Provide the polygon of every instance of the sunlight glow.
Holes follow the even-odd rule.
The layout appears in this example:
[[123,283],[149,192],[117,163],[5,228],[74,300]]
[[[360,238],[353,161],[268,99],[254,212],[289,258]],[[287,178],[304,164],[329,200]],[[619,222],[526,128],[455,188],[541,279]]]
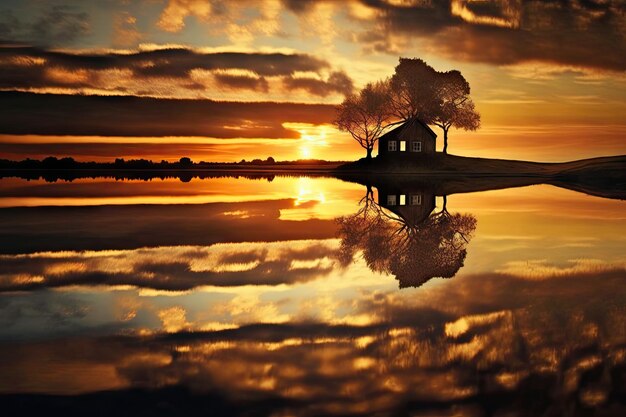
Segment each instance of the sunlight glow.
[[294,204],[297,206],[309,201],[316,201],[320,203],[325,203],[326,199],[324,193],[321,191],[317,192],[314,188],[311,179],[306,177],[300,177],[298,180],[298,196]]
[[310,147],[306,146],[302,146],[300,149],[300,153],[303,158],[306,159],[310,159],[312,154]]

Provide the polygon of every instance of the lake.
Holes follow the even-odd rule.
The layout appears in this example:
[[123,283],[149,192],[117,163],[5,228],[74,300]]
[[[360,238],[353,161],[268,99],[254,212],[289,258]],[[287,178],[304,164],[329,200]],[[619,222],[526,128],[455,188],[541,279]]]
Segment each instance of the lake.
[[116,181],[104,178],[52,182],[6,178],[0,180],[0,406],[12,415],[36,412],[101,415],[132,415],[258,415],[279,416],[380,415],[401,416],[626,415],[626,202],[543,185],[443,195],[426,180],[369,186],[327,177],[269,176]]

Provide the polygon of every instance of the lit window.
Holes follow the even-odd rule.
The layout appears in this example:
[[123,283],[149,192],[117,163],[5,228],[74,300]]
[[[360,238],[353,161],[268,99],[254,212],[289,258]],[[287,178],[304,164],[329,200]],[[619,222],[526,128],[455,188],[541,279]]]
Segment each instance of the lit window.
[[387,205],[390,206],[395,206],[396,204],[396,195],[388,195],[387,198]]
[[406,195],[402,194],[404,195],[400,195],[399,201],[399,205],[406,205]]
[[421,152],[422,150],[422,142],[420,141],[415,141],[413,142],[412,143],[412,152]]
[[400,151],[404,152],[405,150],[406,152],[406,141],[400,141]]
[[397,149],[397,142],[395,141],[389,141],[388,144],[388,151],[396,151]]
[[416,194],[418,195],[411,195],[410,202],[411,205],[421,205],[422,203],[422,195],[420,194]]

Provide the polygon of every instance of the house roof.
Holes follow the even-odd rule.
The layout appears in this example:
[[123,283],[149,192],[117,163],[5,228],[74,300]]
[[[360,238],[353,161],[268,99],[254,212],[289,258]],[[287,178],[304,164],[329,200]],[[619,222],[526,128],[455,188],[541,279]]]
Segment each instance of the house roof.
[[437,137],[437,134],[424,122],[417,118],[411,118],[406,121],[397,127],[388,132],[381,136],[379,140],[382,139],[388,139],[397,137],[405,129],[410,127],[416,123],[420,125],[435,138]]

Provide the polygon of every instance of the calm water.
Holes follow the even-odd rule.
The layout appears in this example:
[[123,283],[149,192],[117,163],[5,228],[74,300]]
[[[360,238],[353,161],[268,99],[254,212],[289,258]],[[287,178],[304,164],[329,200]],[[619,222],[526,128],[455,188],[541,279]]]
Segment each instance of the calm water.
[[373,188],[329,178],[276,177],[272,181],[228,178],[142,181],[84,180],[53,182],[0,179],[0,405],[13,414],[62,411],[69,414],[200,415],[451,415],[626,415],[626,202],[600,198],[545,185],[437,197],[423,185],[401,189]]

